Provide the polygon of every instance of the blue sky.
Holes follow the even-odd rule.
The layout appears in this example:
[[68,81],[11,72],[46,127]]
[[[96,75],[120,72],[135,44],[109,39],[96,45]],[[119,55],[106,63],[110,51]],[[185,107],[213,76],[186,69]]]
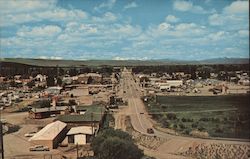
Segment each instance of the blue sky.
[[98,59],[114,59],[118,60],[135,59],[144,60],[159,59],[199,60],[203,59],[227,57],[249,57],[249,19],[248,15],[249,9],[248,1],[216,0],[190,0],[186,1],[182,0],[0,0],[0,53],[1,57],[39,58],[46,59],[73,59],[77,60]]

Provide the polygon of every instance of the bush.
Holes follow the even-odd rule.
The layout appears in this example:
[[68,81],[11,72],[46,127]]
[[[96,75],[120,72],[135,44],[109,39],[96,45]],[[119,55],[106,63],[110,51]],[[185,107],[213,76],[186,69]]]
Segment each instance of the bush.
[[181,121],[183,122],[187,122],[186,118],[182,118]]
[[180,129],[184,129],[185,127],[186,126],[182,123],[179,124]]
[[200,126],[198,128],[199,131],[205,131],[206,129],[204,127]]
[[186,129],[182,132],[187,135],[189,135],[191,131],[191,129],[189,128]]

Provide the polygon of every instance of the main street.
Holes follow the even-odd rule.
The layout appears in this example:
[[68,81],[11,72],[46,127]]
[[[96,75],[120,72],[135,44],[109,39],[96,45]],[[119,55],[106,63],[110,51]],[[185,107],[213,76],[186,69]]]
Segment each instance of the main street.
[[[209,144],[213,143],[228,144],[245,144],[249,145],[249,141],[244,141],[237,140],[233,141],[233,139],[222,139],[218,140],[214,139],[203,139],[191,137],[181,136],[174,135],[163,132],[153,128],[153,123],[145,108],[144,104],[141,98],[143,94],[140,87],[138,83],[136,83],[132,73],[125,68],[122,72],[121,85],[123,92],[123,98],[128,101],[128,111],[125,113],[130,116],[132,125],[135,130],[143,134],[151,136],[155,136],[167,139],[167,141],[160,146],[157,151],[145,150],[144,151],[153,156],[157,158],[163,159],[171,157],[172,158],[183,158],[183,156],[173,155],[179,152],[187,149],[195,144],[207,143]],[[152,134],[148,134],[147,131],[148,128],[152,128],[155,132]]]

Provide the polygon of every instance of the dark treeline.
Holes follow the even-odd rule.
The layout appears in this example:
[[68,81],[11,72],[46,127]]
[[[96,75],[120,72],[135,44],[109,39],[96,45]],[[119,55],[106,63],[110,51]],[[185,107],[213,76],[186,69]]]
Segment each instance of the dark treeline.
[[156,72],[159,73],[171,73],[169,74],[176,72],[183,72],[187,74],[192,74],[193,72],[200,71],[209,70],[209,72],[218,73],[222,71],[228,72],[233,71],[240,71],[249,72],[249,64],[217,64],[213,65],[174,65],[156,66],[139,66],[135,67],[132,69],[134,73],[141,73],[148,74]]
[[39,74],[41,74],[49,76],[54,76],[54,77],[58,76],[62,76],[66,74],[73,76],[85,73],[89,73],[94,72],[100,73],[104,75],[108,76],[112,74],[113,71],[114,73],[113,67],[109,66],[90,67],[86,66],[78,67],[46,67],[34,66],[23,64],[7,62],[1,62],[0,65],[0,76],[4,76],[10,78],[11,78],[16,75],[21,75],[23,79],[24,78],[28,78],[30,76],[34,77]]

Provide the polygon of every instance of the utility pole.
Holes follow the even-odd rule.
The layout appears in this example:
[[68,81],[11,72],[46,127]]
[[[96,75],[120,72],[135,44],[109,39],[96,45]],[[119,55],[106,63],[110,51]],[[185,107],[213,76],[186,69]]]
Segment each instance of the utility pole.
[[[1,155],[0,159],[4,159],[4,154],[3,141],[3,130],[2,121],[0,121],[0,140],[1,148],[0,146],[1,150],[0,148]],[[0,119],[1,119],[1,118],[0,117]]]
[[93,112],[91,112],[91,126],[92,136],[93,134]]
[[78,142],[76,146],[76,148],[77,152],[76,150],[77,154],[77,159],[79,158],[78,146]]

